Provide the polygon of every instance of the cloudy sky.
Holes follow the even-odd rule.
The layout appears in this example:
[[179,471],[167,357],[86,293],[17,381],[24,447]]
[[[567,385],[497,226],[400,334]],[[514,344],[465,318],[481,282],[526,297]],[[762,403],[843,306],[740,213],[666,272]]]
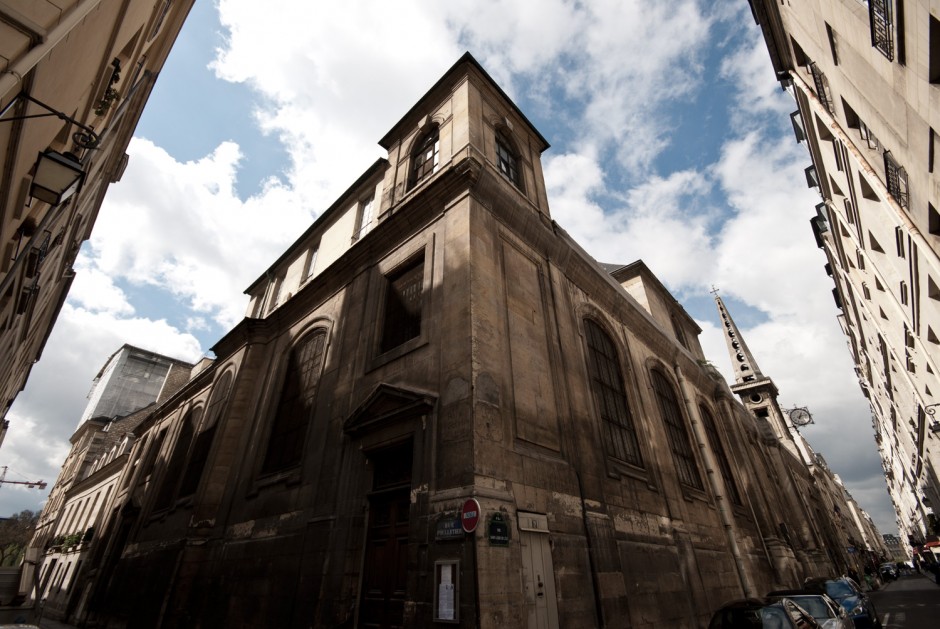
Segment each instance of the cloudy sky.
[[[839,328],[822,251],[817,249],[808,223],[819,195],[806,187],[803,170],[811,162],[804,146],[795,144],[787,115],[796,105],[775,81],[766,50],[745,0],[715,3],[702,0],[494,0],[310,3],[287,0],[197,0],[129,148],[130,163],[120,184],[111,187],[92,237],[80,253],[72,292],[27,387],[8,414],[12,424],[0,454],[12,480],[55,480],[96,372],[110,354],[125,342],[194,361],[244,315],[244,289],[382,152],[376,142],[465,50],[472,52],[553,146],[543,157],[552,216],[599,261],[627,263],[641,257],[700,323],[705,352],[724,373],[732,373],[710,290],[717,285],[764,372],[776,381],[783,407],[808,406],[817,422],[803,431],[884,532],[897,532],[872,435],[871,420]],[[5,484],[0,491],[0,515],[41,506],[45,493]]]

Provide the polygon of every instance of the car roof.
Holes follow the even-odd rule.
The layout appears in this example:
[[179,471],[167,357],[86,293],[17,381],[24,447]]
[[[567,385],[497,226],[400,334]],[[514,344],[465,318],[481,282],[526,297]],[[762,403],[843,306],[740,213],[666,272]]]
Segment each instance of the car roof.
[[754,607],[761,607],[765,606],[765,602],[757,598],[747,598],[743,599],[733,600],[726,603],[721,606],[720,609],[732,609]]

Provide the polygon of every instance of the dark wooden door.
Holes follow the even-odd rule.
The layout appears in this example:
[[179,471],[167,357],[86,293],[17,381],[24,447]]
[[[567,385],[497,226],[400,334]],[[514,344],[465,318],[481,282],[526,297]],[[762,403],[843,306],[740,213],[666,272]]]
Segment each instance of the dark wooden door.
[[365,552],[362,598],[360,609],[360,628],[402,628],[406,589],[409,525],[410,492],[408,488],[378,492],[370,497],[368,537]]

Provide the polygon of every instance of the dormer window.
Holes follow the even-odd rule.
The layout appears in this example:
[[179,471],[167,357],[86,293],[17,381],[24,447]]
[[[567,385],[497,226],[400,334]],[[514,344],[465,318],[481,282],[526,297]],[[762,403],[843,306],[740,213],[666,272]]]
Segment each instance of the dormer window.
[[412,168],[409,188],[412,188],[439,169],[439,128],[436,126],[429,130],[425,135],[415,146],[412,156]]
[[496,146],[497,164],[500,171],[518,188],[522,189],[518,153],[513,147],[512,141],[502,132],[496,132]]

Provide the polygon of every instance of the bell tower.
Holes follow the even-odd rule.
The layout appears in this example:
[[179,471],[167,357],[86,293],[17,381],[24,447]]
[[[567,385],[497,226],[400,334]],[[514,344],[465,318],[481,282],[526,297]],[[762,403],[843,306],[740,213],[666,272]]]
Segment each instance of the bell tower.
[[713,292],[725,335],[725,340],[735,372],[735,383],[730,386],[731,390],[738,395],[745,406],[755,417],[762,434],[769,439],[774,439],[791,451],[793,455],[807,462],[808,453],[797,443],[797,438],[802,444],[802,438],[793,436],[796,430],[788,414],[781,410],[777,401],[778,389],[771,379],[763,374],[721,298],[716,288]]

